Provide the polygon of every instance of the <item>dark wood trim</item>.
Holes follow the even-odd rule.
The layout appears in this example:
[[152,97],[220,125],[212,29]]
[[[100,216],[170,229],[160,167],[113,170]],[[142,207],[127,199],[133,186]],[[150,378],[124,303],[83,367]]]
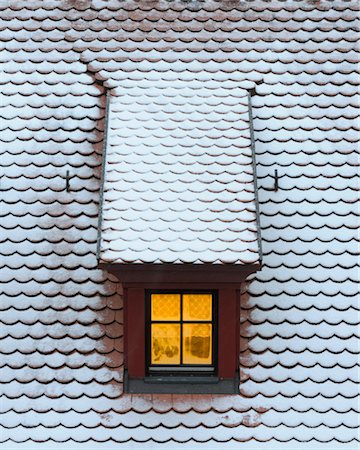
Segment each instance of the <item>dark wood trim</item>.
[[238,370],[238,364],[235,364],[238,334],[236,334],[238,330],[237,322],[239,322],[237,302],[237,294],[235,289],[224,288],[219,290],[219,320],[218,334],[219,338],[218,355],[218,375],[220,379],[233,378]]
[[206,292],[215,291],[222,288],[227,288],[240,289],[241,284],[244,280],[233,283],[226,283],[212,282],[212,279],[207,282],[193,283],[181,283],[177,282],[171,283],[142,283],[141,281],[135,282],[126,282],[122,283],[124,289],[129,288],[137,288],[142,287],[149,290],[156,291],[175,291],[173,290],[182,291],[196,291],[194,290]]
[[127,351],[126,360],[126,367],[131,375],[134,377],[145,377],[145,292],[143,288],[128,288],[126,291],[126,295],[125,299],[126,307],[127,326],[125,330],[126,338],[126,347]]
[[112,273],[118,278],[120,282],[131,283],[150,283],[154,284],[173,283],[207,283],[211,280],[212,283],[239,283],[244,280],[247,276],[261,269],[261,264],[235,265],[215,265],[207,264],[197,265],[191,264],[187,265],[183,264],[121,264],[99,263],[99,267]]
[[236,340],[235,345],[234,360],[234,364],[236,368],[237,371],[239,371],[240,362],[239,357],[240,359],[240,331],[241,309],[241,285],[240,288],[236,290],[236,315],[235,332]]
[[124,366],[126,370],[128,367],[128,340],[129,336],[127,331],[129,326],[128,324],[129,320],[128,308],[127,307],[128,303],[127,299],[128,295],[128,290],[127,288],[123,288],[123,296],[124,302],[123,300],[124,324]]

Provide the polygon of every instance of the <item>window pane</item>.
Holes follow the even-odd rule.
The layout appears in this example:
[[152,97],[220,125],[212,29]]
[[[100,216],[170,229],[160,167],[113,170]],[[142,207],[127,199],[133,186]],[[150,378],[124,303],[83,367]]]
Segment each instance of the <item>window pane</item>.
[[200,321],[212,321],[212,294],[187,294],[183,296],[183,320]]
[[151,324],[151,334],[152,338],[151,343],[151,364],[173,364],[180,365],[180,324]]
[[212,362],[212,328],[211,324],[183,324],[183,364],[199,364],[210,365]]
[[173,321],[180,320],[180,294],[151,294],[151,321]]

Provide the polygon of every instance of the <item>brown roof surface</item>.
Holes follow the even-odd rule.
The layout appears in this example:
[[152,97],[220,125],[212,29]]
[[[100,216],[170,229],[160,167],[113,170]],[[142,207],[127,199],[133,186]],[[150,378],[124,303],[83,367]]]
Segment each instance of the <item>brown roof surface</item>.
[[[357,449],[359,344],[358,263],[358,106],[357,1],[283,2],[218,2],[52,1],[0,1],[1,81],[1,163],[3,167],[1,218],[1,360],[0,442],[3,448],[85,449],[136,448],[176,449],[179,442],[182,449],[311,449]],[[234,72],[243,74],[242,87],[257,90],[252,99],[264,265],[242,297],[241,375],[240,396],[123,396],[122,289],[107,272],[97,269],[96,250],[105,100],[104,87],[127,88],[137,80],[160,80],[164,71],[172,71],[176,81],[185,74],[201,82],[201,73],[229,90]],[[274,192],[275,168],[279,176],[279,190]],[[69,192],[65,189],[68,170]]]

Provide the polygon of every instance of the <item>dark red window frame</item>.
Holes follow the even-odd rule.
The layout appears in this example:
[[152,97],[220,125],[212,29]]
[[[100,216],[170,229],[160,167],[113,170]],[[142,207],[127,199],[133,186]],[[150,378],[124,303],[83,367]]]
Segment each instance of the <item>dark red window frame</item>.
[[208,285],[204,284],[200,285],[155,284],[146,285],[139,287],[131,283],[124,286],[124,332],[125,367],[128,377],[136,379],[147,377],[146,342],[146,291],[151,290],[166,291],[164,290],[179,291],[189,290],[196,291],[217,291],[218,295],[217,324],[217,376],[221,379],[232,379],[237,377],[239,368],[240,314],[240,286],[233,287]]
[[[180,365],[182,371],[178,371],[176,367],[166,370],[166,366],[163,366],[162,374],[178,374],[207,375],[217,375],[218,357],[217,359],[218,351],[218,295],[217,291],[211,290],[198,290],[192,289],[172,290],[166,289],[168,290],[145,290],[145,297],[146,301],[145,308],[145,324],[146,328],[145,332],[146,352],[146,374],[151,376],[152,372],[151,361],[151,333],[150,328],[151,324],[150,301],[151,294],[167,294],[165,293],[183,294],[200,293],[212,295],[212,318],[211,322],[212,326],[212,364],[207,366],[185,365],[186,364]],[[184,323],[181,319],[178,323]],[[212,368],[211,372],[206,370]]]

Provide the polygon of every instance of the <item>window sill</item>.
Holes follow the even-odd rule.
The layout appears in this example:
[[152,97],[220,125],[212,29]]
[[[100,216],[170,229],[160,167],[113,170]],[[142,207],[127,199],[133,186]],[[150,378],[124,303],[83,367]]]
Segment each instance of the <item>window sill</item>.
[[160,393],[167,394],[239,394],[239,378],[229,379],[219,379],[218,377],[210,376],[156,376],[146,377],[142,379],[129,379],[126,372],[125,375],[125,393],[143,394],[152,393],[156,394]]

